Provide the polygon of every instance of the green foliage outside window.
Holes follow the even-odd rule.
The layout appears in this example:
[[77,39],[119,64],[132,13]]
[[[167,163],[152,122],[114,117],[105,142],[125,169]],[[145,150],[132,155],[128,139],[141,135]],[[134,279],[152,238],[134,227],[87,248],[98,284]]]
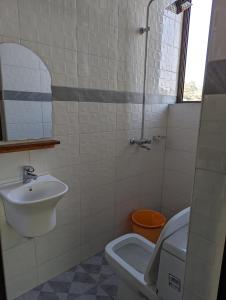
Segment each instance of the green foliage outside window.
[[197,86],[195,82],[194,81],[190,81],[190,82],[185,83],[184,96],[184,101],[201,101],[202,97],[202,88]]

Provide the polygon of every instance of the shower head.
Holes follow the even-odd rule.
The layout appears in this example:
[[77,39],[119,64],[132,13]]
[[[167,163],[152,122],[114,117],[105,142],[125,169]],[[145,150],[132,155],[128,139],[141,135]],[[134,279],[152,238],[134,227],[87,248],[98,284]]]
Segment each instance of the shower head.
[[166,8],[168,10],[176,14],[179,14],[190,8],[192,5],[191,1],[187,0],[177,0],[174,2]]

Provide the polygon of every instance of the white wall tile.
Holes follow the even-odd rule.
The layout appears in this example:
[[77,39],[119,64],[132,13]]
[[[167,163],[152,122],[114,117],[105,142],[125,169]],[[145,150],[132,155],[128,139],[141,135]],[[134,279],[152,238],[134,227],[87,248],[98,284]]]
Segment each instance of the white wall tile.
[[101,235],[107,232],[113,232],[114,230],[114,211],[111,206],[107,209],[96,214],[92,216],[84,217],[81,220],[81,244],[84,245],[97,238]]
[[168,169],[165,173],[164,182],[164,188],[162,202],[162,211],[169,217],[183,209],[189,206],[191,206],[192,201],[192,197],[193,183],[194,177],[192,174],[188,175],[177,171],[168,171]]
[[211,219],[203,214],[200,214],[194,211],[193,211],[191,216],[191,220],[190,231],[197,234],[205,239],[214,243],[220,242],[219,241],[219,239],[224,242],[225,223],[224,221],[220,221],[216,223],[214,219]]
[[203,103],[202,112],[202,120],[205,121],[224,121],[225,119],[226,108],[225,107],[225,102],[226,96],[224,95],[205,95]]
[[193,176],[195,169],[195,153],[186,152],[184,151],[167,149],[166,153],[165,162],[165,168],[168,170],[172,170],[187,174],[192,174]]
[[197,144],[197,134],[199,134],[193,130],[195,129],[188,129],[172,128],[168,128],[167,135],[167,148],[174,149],[172,150],[177,150],[191,152],[195,152]]
[[190,235],[190,241],[188,246],[189,248],[190,255],[196,257],[201,262],[206,263],[211,265],[216,263],[215,262],[216,257],[221,257],[222,255],[222,250],[224,246],[224,242],[218,244],[208,240],[203,237],[198,235],[198,234],[191,232]]
[[114,207],[115,195],[115,184],[106,184],[108,185],[103,185],[92,187],[87,190],[88,189],[85,189],[81,191],[81,213],[82,217],[86,217],[97,214],[98,213],[102,211],[107,209],[111,209]]
[[115,217],[116,219],[115,224],[116,222],[115,235],[118,236],[131,232],[131,222],[130,218],[131,214],[135,210],[139,208],[139,200],[137,199],[131,199],[133,200],[126,203],[121,203],[117,205],[116,210],[116,215]]
[[127,178],[128,177],[137,175],[142,172],[141,169],[141,164],[142,154],[140,154],[141,152],[139,151],[138,153],[128,154],[126,154],[122,156],[116,158],[116,178],[119,179]]
[[225,182],[225,175],[217,173],[201,170],[197,170],[196,173],[195,184],[193,198],[193,209],[195,213],[201,214],[215,221],[220,222],[225,219],[226,209],[226,205],[224,200]]
[[113,132],[101,132],[103,133],[81,134],[80,135],[80,157],[82,162],[89,162],[101,160],[105,160],[114,156],[115,156],[115,133]]
[[142,117],[142,113],[140,112],[133,111],[131,112],[117,112],[117,130],[132,130],[136,129],[141,128]]
[[19,234],[6,222],[4,217],[2,218],[0,218],[1,229],[2,247],[3,250],[7,250],[23,243],[26,243],[28,239],[23,237]]
[[0,11],[1,25],[0,34],[3,35],[10,37],[18,37],[19,35],[19,27],[18,8],[18,3],[12,0],[8,1],[9,0],[5,0],[0,2]]
[[119,181],[116,182],[116,206],[125,203],[131,202],[134,200],[138,202],[141,196],[141,178],[138,176],[133,176],[135,177],[130,177],[123,180]]
[[91,103],[90,105],[87,103],[79,103],[79,120],[80,132],[83,133],[107,132],[111,132],[115,130],[116,126],[116,117],[115,104],[111,104]]
[[193,128],[197,129],[199,127],[200,117],[201,104],[197,103],[188,103],[190,104],[183,103],[183,105],[169,105],[169,106],[168,127],[181,128]]
[[2,172],[0,172],[0,181],[4,182],[5,181],[11,179],[17,179],[22,178],[22,168],[23,166],[28,164],[29,160],[29,153],[27,152],[20,152],[16,153],[2,154],[0,156],[0,163]]
[[33,151],[30,152],[32,166],[33,164],[39,172],[45,172],[49,171],[53,169],[62,168],[66,166],[76,165],[79,161],[79,149],[78,136],[74,135],[70,135],[72,136],[59,136],[58,138],[61,142],[61,144],[54,149],[47,150]]
[[208,53],[208,61],[212,61],[220,59],[225,59],[224,48],[225,50],[225,45],[222,41],[221,47],[216,48],[216,43],[220,40],[221,40],[224,29],[224,18],[221,17],[223,17],[225,13],[221,1],[219,0],[219,1],[215,3],[216,2],[213,3],[212,16],[212,22],[210,30],[209,46]]
[[197,300],[202,300],[202,298],[197,295],[195,295],[195,293],[191,290],[188,289],[188,291],[186,288],[185,286],[183,296],[183,300],[188,300],[192,299]]
[[3,252],[4,267],[6,280],[7,279],[12,279],[19,276],[21,274],[25,273],[28,269],[32,269],[36,266],[35,249],[34,241],[32,239],[31,241],[27,241],[27,242],[7,250]]
[[184,104],[177,104],[169,106],[167,134],[165,158],[165,169],[162,204],[162,212],[169,217],[186,207],[191,205],[191,201],[193,185],[193,181],[195,170],[196,151],[200,117],[200,112],[201,104]]
[[154,170],[156,172],[150,171],[147,173],[143,173],[140,178],[141,178],[141,197],[140,206],[146,208],[160,210],[160,206],[162,201],[163,178],[163,176],[164,170],[158,169]]
[[142,153],[141,160],[141,169],[145,172],[162,169],[164,168],[164,149],[160,146],[162,146],[160,141],[160,144],[155,147],[151,146],[150,149],[152,150],[147,151],[147,150]]
[[145,117],[146,124],[144,125],[147,127],[154,127],[163,128],[167,126],[168,110],[168,105],[166,104],[151,104],[153,105],[148,105],[146,106]]
[[104,184],[113,183],[115,179],[115,160],[116,159],[112,158],[111,159],[89,163],[82,163],[80,167],[80,180],[82,189],[87,188],[91,186],[96,186]]
[[112,232],[112,230],[108,231],[110,232],[105,232],[101,234],[99,234],[93,239],[89,240],[86,244],[82,245],[81,246],[81,261],[85,260],[90,257],[97,253],[101,252],[107,244],[109,242],[114,239],[115,236],[114,235]]
[[[225,127],[225,123],[223,119],[223,115],[216,109],[216,120],[210,120],[206,121],[205,118],[214,118],[207,112],[207,108],[204,108],[204,114],[202,124],[200,130],[200,136],[198,146],[198,165],[200,168],[212,170],[212,171],[225,172],[226,168],[225,159],[225,148],[226,142],[224,134]],[[212,103],[207,103],[203,106],[209,107],[208,110],[209,112],[213,107]],[[223,112],[223,107],[222,110]]]
[[56,276],[66,271],[80,262],[80,248],[71,248],[70,250],[66,252],[62,255],[58,257],[54,258],[46,263],[41,265],[37,267],[38,273],[38,282],[39,284],[43,283]]
[[35,239],[36,254],[37,260],[37,264],[40,265],[45,263],[50,260],[63,254],[71,249],[78,247],[80,243],[80,221],[76,219],[74,223],[61,226],[59,226],[53,231],[41,237]]
[[187,266],[186,273],[187,279],[185,282],[185,288],[191,290],[202,299],[208,299],[206,300],[215,299],[218,289],[219,275],[219,271],[221,264],[221,257],[216,257],[215,255],[215,260],[213,264],[201,262],[197,257],[193,255],[194,256],[188,256],[187,261]]
[[33,288],[37,287],[38,283],[38,279],[37,268],[35,267],[31,269],[26,269],[26,271],[24,273],[20,273],[19,276],[15,277],[16,278],[8,279],[6,282],[7,296],[7,300],[12,300],[21,295],[29,291]]

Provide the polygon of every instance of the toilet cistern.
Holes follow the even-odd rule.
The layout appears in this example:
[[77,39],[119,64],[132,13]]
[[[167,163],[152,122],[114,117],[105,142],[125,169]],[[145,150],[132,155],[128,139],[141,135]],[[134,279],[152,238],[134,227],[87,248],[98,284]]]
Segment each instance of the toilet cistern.
[[35,174],[34,175],[35,168],[32,166],[23,166],[23,184],[25,184],[29,183],[33,180],[35,180],[39,177]]

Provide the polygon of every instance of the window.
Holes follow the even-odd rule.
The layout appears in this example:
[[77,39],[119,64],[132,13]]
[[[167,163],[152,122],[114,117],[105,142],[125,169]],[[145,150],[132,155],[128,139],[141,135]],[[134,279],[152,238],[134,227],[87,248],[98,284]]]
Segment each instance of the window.
[[188,102],[201,101],[204,80],[204,76],[208,43],[209,29],[211,16],[212,0],[192,0],[193,5],[190,9],[184,12],[182,35],[182,42],[179,73],[178,88],[178,93],[177,98],[178,102]]

